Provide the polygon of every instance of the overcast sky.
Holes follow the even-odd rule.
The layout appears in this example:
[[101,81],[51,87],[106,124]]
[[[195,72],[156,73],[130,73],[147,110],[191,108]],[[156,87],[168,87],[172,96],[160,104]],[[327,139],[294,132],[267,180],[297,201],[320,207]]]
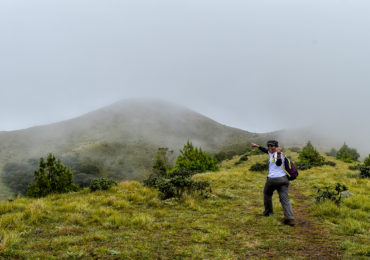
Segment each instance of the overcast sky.
[[122,99],[139,97],[160,98],[184,105],[224,124],[256,132],[263,132],[286,128],[316,124],[327,124],[346,125],[348,129],[361,129],[360,133],[352,130],[351,135],[359,135],[370,146],[369,98],[370,92],[370,1],[350,0],[238,0],[134,0],[130,1],[120,0],[42,0],[1,0],[0,5],[0,130],[13,130],[72,118]]

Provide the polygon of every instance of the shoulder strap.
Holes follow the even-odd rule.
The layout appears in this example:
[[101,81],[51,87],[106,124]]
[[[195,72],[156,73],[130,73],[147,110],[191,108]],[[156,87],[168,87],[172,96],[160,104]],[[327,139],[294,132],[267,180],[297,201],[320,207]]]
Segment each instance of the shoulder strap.
[[[285,161],[284,161],[281,166],[280,166],[284,171],[287,175],[288,177],[292,177],[291,176],[288,172],[283,166],[283,163],[285,166]],[[283,158],[285,159],[283,160],[287,160],[289,165],[289,169],[291,169],[291,164],[290,160],[286,157]]]

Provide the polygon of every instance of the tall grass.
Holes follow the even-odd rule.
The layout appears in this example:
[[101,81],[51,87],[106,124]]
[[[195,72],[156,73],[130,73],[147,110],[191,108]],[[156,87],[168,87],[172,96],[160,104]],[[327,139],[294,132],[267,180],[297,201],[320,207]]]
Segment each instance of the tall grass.
[[[6,201],[0,202],[0,258],[17,259],[89,259],[93,258],[120,259],[155,259],[204,258],[211,259],[282,258],[293,259],[306,257],[304,250],[306,241],[303,236],[298,239],[294,229],[284,226],[281,222],[283,215],[277,194],[273,198],[275,213],[273,217],[266,218],[262,217],[263,205],[263,189],[266,173],[251,172],[248,170],[252,164],[266,160],[264,155],[250,156],[247,162],[235,166],[238,156],[222,163],[220,171],[195,175],[194,179],[210,181],[212,190],[211,195],[206,199],[192,195],[187,195],[180,199],[159,200],[157,190],[145,187],[138,182],[123,182],[107,191],[99,191],[92,193],[87,189],[74,193],[52,195],[39,199],[18,198],[11,202]],[[336,167],[324,166],[300,172],[298,179],[291,183],[291,187],[297,192],[307,196],[308,210],[314,219],[321,223],[320,227],[331,231],[327,244],[338,240],[343,254],[349,258],[370,256],[369,240],[370,198],[370,181],[359,177],[348,170],[348,164],[337,161]],[[343,199],[339,206],[329,201],[315,203],[316,190],[315,185],[331,185],[338,182],[345,184],[353,196]],[[299,206],[291,192],[293,209]],[[294,161],[297,156],[295,152],[288,156]]]

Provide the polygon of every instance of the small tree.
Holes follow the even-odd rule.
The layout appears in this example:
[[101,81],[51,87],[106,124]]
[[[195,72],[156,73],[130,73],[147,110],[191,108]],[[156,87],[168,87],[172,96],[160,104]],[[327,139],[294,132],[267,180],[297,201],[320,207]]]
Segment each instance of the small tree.
[[176,169],[186,169],[198,173],[208,171],[214,171],[218,170],[218,165],[216,159],[214,159],[210,153],[204,151],[200,148],[194,147],[192,143],[189,140],[184,146],[176,160]]
[[39,169],[34,172],[34,182],[30,183],[27,192],[27,196],[34,197],[43,197],[49,194],[54,193],[63,193],[71,191],[76,191],[79,187],[73,183],[73,174],[70,169],[60,162],[59,158],[58,161],[55,156],[50,153],[47,158],[46,163],[44,158],[40,158]]
[[364,160],[364,166],[370,167],[370,155],[369,153],[368,158],[367,156]]
[[301,162],[304,162],[309,164],[313,166],[318,166],[322,165],[325,161],[324,157],[320,155],[320,154],[313,146],[309,140],[307,144],[304,148],[303,146],[302,150],[299,153],[299,157],[298,157]]
[[156,158],[154,162],[152,167],[154,172],[159,176],[166,176],[169,170],[171,170],[172,166],[170,162],[169,155],[173,153],[173,151],[168,151],[170,150],[166,147],[161,147],[160,149],[159,147],[156,156]]
[[350,148],[345,142],[342,147],[338,150],[336,157],[339,160],[346,162],[353,162],[358,160],[360,156],[356,149],[352,148]]

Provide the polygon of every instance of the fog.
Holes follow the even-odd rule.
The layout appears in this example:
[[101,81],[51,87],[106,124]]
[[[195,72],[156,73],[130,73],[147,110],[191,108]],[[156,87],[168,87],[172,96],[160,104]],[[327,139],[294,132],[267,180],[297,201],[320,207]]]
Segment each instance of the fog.
[[368,115],[369,110],[370,84],[369,64],[370,58],[370,1],[312,0],[295,1],[287,0],[254,1],[242,0],[215,0],[151,1],[147,0],[119,1],[70,0],[60,1],[38,1],[2,0],[0,4],[0,88],[1,92],[0,113],[0,130],[14,130],[69,119],[123,99],[134,98],[159,98],[186,106],[223,124],[254,132],[265,132],[291,128],[308,127],[331,142],[339,145],[345,142],[356,147],[364,154],[370,153],[370,122]]

